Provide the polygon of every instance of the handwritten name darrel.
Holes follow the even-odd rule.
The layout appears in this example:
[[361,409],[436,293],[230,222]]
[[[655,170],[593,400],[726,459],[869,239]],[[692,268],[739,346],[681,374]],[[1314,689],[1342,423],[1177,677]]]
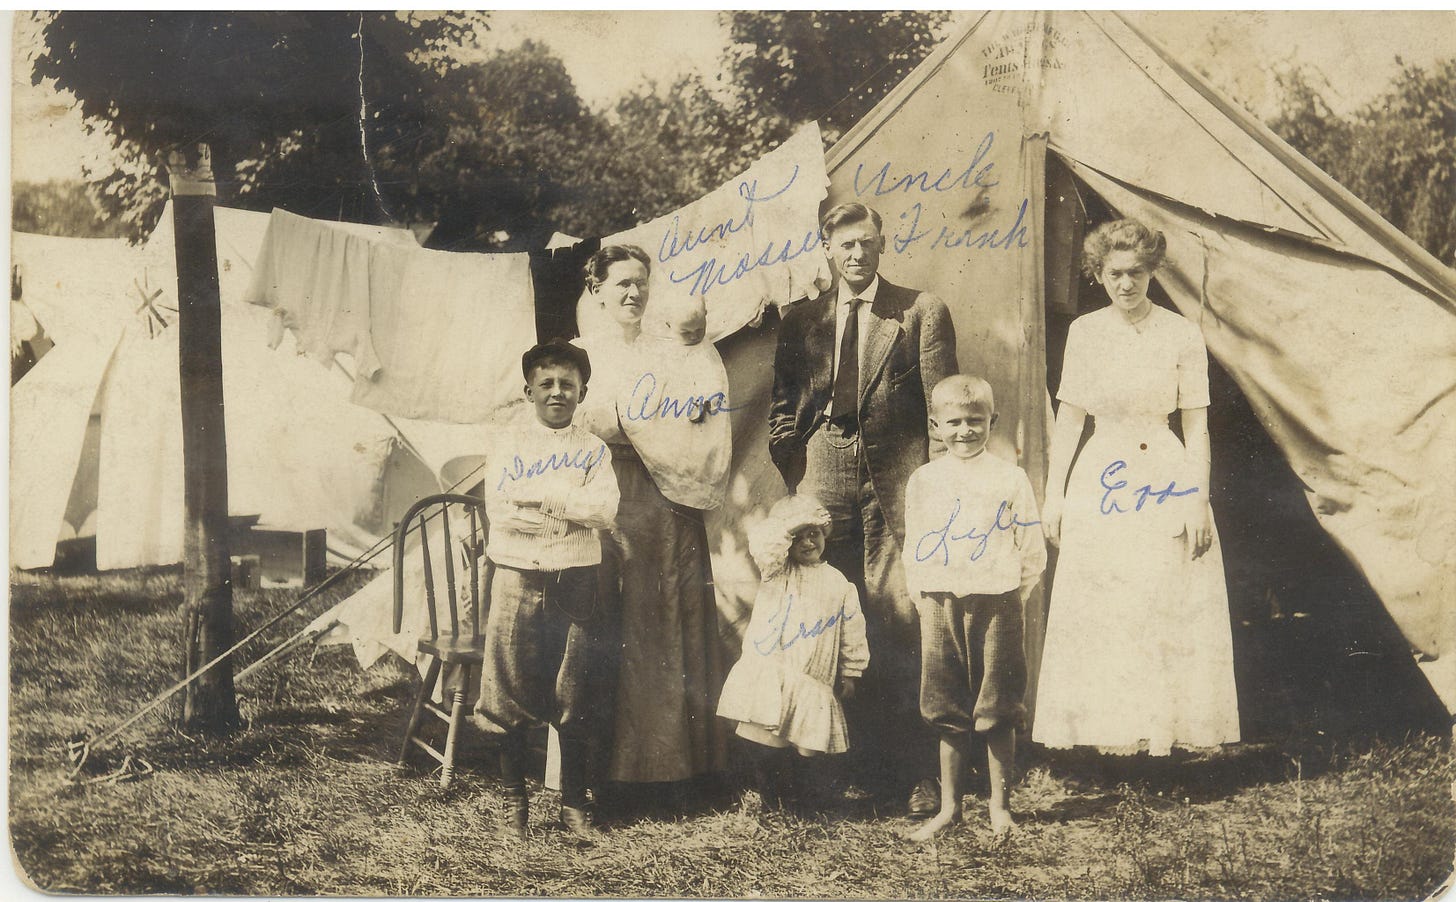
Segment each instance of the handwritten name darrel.
[[501,475],[497,485],[497,491],[502,490],[507,481],[513,482],[536,477],[549,472],[565,469],[579,469],[586,475],[603,460],[607,447],[603,444],[594,449],[581,449],[571,454],[554,452],[543,458],[539,458],[529,464],[519,455],[515,455],[511,463],[501,468]]

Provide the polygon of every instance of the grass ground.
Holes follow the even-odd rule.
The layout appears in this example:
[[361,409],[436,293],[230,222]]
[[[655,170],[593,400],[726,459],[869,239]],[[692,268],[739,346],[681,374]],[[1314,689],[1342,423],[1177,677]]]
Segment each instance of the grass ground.
[[[987,831],[983,798],[973,799],[971,823],[922,848],[897,839],[905,820],[876,816],[865,801],[844,799],[811,816],[770,812],[734,798],[681,819],[646,815],[610,825],[605,843],[583,850],[550,825],[552,794],[536,796],[532,839],[523,846],[503,843],[490,828],[496,786],[478,736],[470,733],[457,786],[442,794],[427,771],[401,774],[391,766],[414,676],[389,661],[361,672],[347,647],[290,657],[257,672],[238,687],[247,730],[229,739],[197,739],[174,730],[176,708],[144,722],[87,762],[87,777],[114,771],[128,754],[145,759],[154,772],[132,780],[83,784],[66,782],[65,739],[115,724],[173,681],[180,661],[180,591],[175,570],[100,576],[12,576],[9,829],[22,875],[43,891],[97,894],[188,893],[254,894],[770,897],[1420,899],[1432,892],[1452,869],[1456,822],[1449,737],[1412,734],[1397,742],[1353,739],[1252,744],[1163,767],[1080,755],[1027,751],[1013,802],[1021,824],[1009,838],[995,841]],[[239,592],[236,606],[244,628],[289,603],[289,592]]]

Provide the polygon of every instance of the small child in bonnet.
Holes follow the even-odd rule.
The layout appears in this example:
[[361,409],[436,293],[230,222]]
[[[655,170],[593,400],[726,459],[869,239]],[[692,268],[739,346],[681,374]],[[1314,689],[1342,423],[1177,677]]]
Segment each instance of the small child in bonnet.
[[847,724],[840,698],[850,697],[870,658],[857,590],[835,568],[821,561],[831,517],[816,499],[803,494],[786,497],[772,507],[765,522],[750,532],[749,549],[762,577],[740,656],[726,679],[718,709],[719,716],[735,722],[737,735],[748,741],[761,794],[768,805],[778,804],[793,770],[803,768],[799,761],[823,754],[840,754],[849,749]]

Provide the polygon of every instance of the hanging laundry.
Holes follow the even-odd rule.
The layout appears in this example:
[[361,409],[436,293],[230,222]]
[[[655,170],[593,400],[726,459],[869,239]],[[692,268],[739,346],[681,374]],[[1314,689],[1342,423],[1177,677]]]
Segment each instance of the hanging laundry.
[[368,327],[377,368],[356,374],[352,401],[383,413],[419,419],[459,423],[482,422],[500,407],[520,397],[523,383],[519,356],[536,343],[535,307],[528,254],[462,253],[375,244],[370,251],[367,278],[369,288]]
[[[767,305],[782,305],[827,289],[833,277],[819,237],[818,216],[829,185],[818,123],[808,123],[780,146],[713,192],[679,210],[604,239],[602,244],[635,244],[646,250],[653,260],[650,287],[653,299],[681,296],[702,297],[708,308],[708,338],[715,341],[757,321]],[[578,301],[578,323],[582,336],[608,324],[588,294]]]
[[285,328],[295,333],[298,351],[328,366],[334,364],[334,354],[347,353],[353,358],[356,375],[370,376],[380,367],[369,334],[369,254],[374,245],[413,246],[415,242],[406,230],[319,221],[275,209],[272,214],[245,298],[246,302],[275,309],[275,316],[269,335],[269,347],[278,347]]
[[535,295],[538,339],[543,341],[556,337],[568,338],[579,334],[575,307],[585,288],[584,265],[603,243],[600,238],[575,241],[559,234],[552,238],[553,246],[529,253]]

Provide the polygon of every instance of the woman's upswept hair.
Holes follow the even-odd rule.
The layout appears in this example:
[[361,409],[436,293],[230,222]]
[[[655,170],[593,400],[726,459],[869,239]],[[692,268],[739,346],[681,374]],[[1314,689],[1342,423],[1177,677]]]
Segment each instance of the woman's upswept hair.
[[1107,256],[1115,251],[1131,251],[1135,253],[1139,262],[1151,272],[1156,270],[1163,260],[1166,253],[1166,241],[1162,232],[1150,228],[1137,220],[1128,218],[1112,221],[1099,226],[1085,237],[1083,246],[1082,269],[1088,277],[1097,278],[1100,274]]
[[587,287],[594,291],[602,285],[606,278],[609,267],[614,263],[630,260],[637,260],[650,272],[651,260],[646,251],[636,245],[604,245],[585,264],[584,270]]

